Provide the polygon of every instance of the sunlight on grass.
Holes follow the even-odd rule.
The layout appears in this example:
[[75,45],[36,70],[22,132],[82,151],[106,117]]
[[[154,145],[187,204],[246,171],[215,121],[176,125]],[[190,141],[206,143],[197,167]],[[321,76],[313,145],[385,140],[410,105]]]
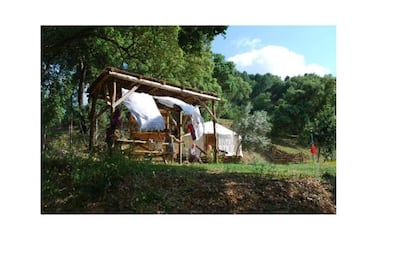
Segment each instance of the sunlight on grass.
[[192,166],[205,169],[209,172],[216,173],[237,173],[256,174],[272,176],[278,178],[316,178],[320,179],[325,172],[331,175],[336,175],[336,163],[316,163],[294,164],[264,164],[213,164],[191,165]]

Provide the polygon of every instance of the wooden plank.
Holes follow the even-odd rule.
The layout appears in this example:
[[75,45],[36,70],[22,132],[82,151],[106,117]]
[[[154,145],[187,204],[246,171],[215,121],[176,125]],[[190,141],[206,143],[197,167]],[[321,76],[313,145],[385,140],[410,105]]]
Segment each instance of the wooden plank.
[[157,151],[143,150],[135,150],[132,152],[136,153],[151,154],[157,154],[162,155],[167,154],[161,151]]
[[[212,116],[213,120],[214,121],[218,122],[218,120],[215,115],[215,111],[213,112],[211,111],[207,105],[203,102],[201,103],[204,108],[206,109],[208,113]],[[213,101],[213,105],[214,107],[214,103]]]
[[150,94],[158,90],[159,89],[155,87],[153,88],[152,88],[148,91]]
[[138,140],[147,141],[151,139],[155,141],[164,141],[165,139],[165,133],[163,132],[147,132],[135,131],[131,131],[130,134],[130,138],[136,140]]
[[113,81],[113,85],[111,93],[112,96],[111,101],[111,112],[112,114],[115,110],[115,106],[114,105],[116,98],[116,93],[117,85],[116,81]]
[[177,126],[178,128],[178,124],[173,117],[170,116],[170,120],[176,128]]
[[139,85],[137,85],[135,86],[124,95],[120,98],[114,103],[114,107],[115,107],[122,103],[124,100],[138,89]]
[[[183,113],[184,112],[180,111],[179,118],[178,130],[179,138],[180,143],[182,140],[182,134],[181,136],[182,132],[181,133],[182,125],[182,121]],[[182,164],[182,160],[183,152],[182,145],[183,144],[179,143],[179,164]]]
[[142,144],[146,144],[148,141],[137,140],[123,139],[117,139],[117,142],[126,143],[131,143]]
[[[139,140],[123,139],[117,139],[118,142],[125,143],[129,143],[133,144],[131,143],[142,144],[147,144],[148,142],[149,141]],[[168,145],[168,143],[161,142],[163,143],[157,143],[163,145]]]

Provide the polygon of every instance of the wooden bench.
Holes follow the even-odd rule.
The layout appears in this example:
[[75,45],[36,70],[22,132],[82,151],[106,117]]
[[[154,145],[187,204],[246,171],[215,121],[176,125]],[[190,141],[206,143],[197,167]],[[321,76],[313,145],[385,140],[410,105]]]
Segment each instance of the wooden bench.
[[161,157],[165,161],[168,154],[167,151],[167,145],[169,144],[164,142],[165,137],[165,133],[149,132],[131,132],[131,139],[118,139],[117,144],[121,151],[128,155],[136,157],[138,159],[147,159],[151,160],[155,157]]
[[131,131],[130,134],[130,139],[134,140],[138,140],[147,141],[151,140],[159,142],[164,142],[165,140],[165,136],[166,136],[165,132],[143,132]]

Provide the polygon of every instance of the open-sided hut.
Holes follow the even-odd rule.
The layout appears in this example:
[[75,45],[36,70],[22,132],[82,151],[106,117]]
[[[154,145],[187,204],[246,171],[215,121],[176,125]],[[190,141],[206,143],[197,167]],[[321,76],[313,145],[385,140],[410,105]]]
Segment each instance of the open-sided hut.
[[[96,122],[99,117],[108,112],[112,114],[115,110],[117,106],[127,99],[132,93],[142,92],[154,96],[166,96],[181,100],[191,105],[203,108],[210,114],[213,119],[213,128],[215,133],[215,127],[217,120],[215,114],[215,101],[219,100],[216,93],[199,90],[174,84],[168,82],[118,69],[113,67],[107,67],[103,71],[93,82],[88,90],[90,102],[90,110],[89,114],[90,124],[90,131],[89,148],[91,149],[95,144]],[[182,110],[176,105],[171,107],[157,103],[165,122],[169,123],[171,119],[177,126],[178,134],[184,133],[181,131],[184,126],[182,114]],[[147,144],[155,138],[159,138],[164,133],[156,132],[135,132],[131,130],[129,139],[123,139],[121,143]],[[182,160],[182,156],[183,150],[180,143],[178,148],[180,163]],[[172,112],[179,112],[178,123],[171,116]],[[104,107],[97,111],[97,105],[98,101],[104,102]],[[215,151],[214,159],[217,161],[217,151]],[[217,150],[217,145],[215,141],[213,149]]]

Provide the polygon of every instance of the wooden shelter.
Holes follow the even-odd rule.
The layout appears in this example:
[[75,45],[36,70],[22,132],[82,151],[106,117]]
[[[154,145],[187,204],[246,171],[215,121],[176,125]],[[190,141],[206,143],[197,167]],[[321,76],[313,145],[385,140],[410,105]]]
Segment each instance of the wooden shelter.
[[[90,132],[89,147],[91,150],[95,143],[96,123],[98,118],[107,111],[112,114],[117,106],[121,104],[130,94],[137,92],[143,92],[155,96],[167,96],[179,99],[191,105],[197,105],[204,109],[212,116],[214,124],[214,134],[215,132],[215,125],[217,121],[215,107],[215,101],[219,100],[217,94],[192,88],[185,87],[142,75],[129,72],[112,67],[106,67],[103,71],[91,85],[88,90],[90,103],[90,111],[89,115],[90,123]],[[180,113],[178,122],[175,122],[181,138],[181,130],[183,126],[182,117],[182,111],[164,106],[160,110],[166,122],[170,121],[171,112],[175,111]],[[147,143],[153,136],[151,132],[139,133],[130,132],[130,139],[123,141],[133,143]],[[217,144],[214,140],[214,159],[217,163]],[[178,148],[180,164],[182,160],[182,148],[180,143]],[[97,106],[98,100],[105,104],[101,110],[97,111]],[[128,90],[127,94],[122,95],[122,88]]]

